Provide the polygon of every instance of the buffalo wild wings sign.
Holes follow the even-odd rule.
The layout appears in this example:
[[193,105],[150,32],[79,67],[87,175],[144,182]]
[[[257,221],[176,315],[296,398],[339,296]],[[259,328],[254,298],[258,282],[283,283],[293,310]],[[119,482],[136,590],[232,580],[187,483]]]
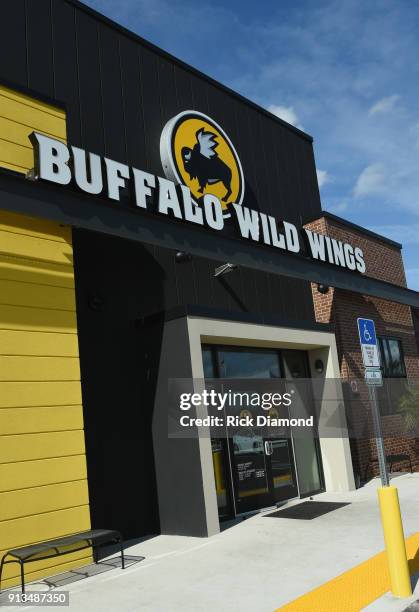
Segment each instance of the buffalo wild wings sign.
[[185,111],[172,118],[163,129],[160,141],[160,152],[164,178],[64,143],[43,134],[33,132],[30,137],[35,155],[34,178],[62,185],[72,184],[85,193],[104,196],[116,202],[121,201],[121,192],[128,189],[131,196],[133,206],[222,232],[226,224],[234,223],[241,238],[295,254],[308,254],[311,258],[362,273],[366,271],[363,253],[360,248],[303,228],[299,231],[295,225],[284,220],[280,222],[272,216],[244,206],[245,188],[243,171],[238,154],[225,131],[211,118],[196,111]]

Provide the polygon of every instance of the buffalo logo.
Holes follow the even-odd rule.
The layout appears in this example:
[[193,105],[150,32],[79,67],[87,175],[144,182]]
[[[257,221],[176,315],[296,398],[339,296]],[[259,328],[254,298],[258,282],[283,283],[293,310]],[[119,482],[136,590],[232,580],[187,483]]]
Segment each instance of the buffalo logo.
[[222,161],[215,149],[217,148],[216,134],[209,131],[204,131],[204,128],[200,128],[196,134],[196,143],[193,148],[185,147],[182,148],[182,158],[184,169],[189,175],[190,179],[197,179],[199,186],[198,193],[203,194],[206,186],[221,182],[226,189],[226,193],[222,199],[223,202],[227,202],[232,193],[231,186],[232,172],[228,165]]
[[160,148],[161,158],[166,177],[178,183],[188,186],[196,204],[202,196],[209,193],[218,197],[222,204],[225,217],[230,216],[228,208],[231,203],[242,204],[244,188],[243,173],[239,158],[233,145],[226,133],[213,119],[197,111],[185,111],[174,117],[166,124],[161,135]]

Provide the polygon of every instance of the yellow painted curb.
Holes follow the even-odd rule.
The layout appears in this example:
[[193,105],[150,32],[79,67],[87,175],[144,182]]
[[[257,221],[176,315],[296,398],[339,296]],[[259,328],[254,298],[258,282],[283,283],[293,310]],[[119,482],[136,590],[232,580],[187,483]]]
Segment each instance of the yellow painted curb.
[[[293,601],[277,609],[283,612],[358,612],[391,589],[386,553],[382,552]],[[409,562],[409,570],[411,575],[419,571],[419,532],[406,539],[406,549]]]

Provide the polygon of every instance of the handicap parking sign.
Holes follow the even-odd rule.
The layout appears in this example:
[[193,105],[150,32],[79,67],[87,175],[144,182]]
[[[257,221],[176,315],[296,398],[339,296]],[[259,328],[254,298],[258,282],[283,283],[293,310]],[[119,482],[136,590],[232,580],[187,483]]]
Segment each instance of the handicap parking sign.
[[374,321],[370,319],[358,318],[357,320],[359,336],[360,341],[364,367],[369,368],[369,367],[378,368],[380,367],[380,361],[379,352],[376,334]]

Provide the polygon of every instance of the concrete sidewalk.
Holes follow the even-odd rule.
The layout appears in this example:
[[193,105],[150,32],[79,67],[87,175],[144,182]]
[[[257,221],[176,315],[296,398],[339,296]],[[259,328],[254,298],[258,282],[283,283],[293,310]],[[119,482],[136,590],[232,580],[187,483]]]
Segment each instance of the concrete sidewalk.
[[[383,550],[383,543],[376,492],[380,482],[376,479],[361,489],[349,493],[323,494],[316,496],[317,500],[350,502],[350,505],[310,521],[267,517],[262,514],[257,514],[209,539],[188,538],[173,536],[159,536],[127,548],[128,563],[125,571],[121,570],[119,560],[85,568],[59,576],[59,581],[49,579],[49,583],[59,584],[58,590],[70,590],[70,611],[101,610],[169,612],[251,611],[269,612],[311,590]],[[392,479],[392,484],[398,486],[406,537],[419,531],[419,474],[406,474]],[[404,610],[410,602],[419,598],[419,594],[408,601],[395,600],[389,594],[365,609],[383,612]],[[29,588],[43,591],[49,587],[42,583],[36,583]],[[4,593],[0,601],[5,602]]]

